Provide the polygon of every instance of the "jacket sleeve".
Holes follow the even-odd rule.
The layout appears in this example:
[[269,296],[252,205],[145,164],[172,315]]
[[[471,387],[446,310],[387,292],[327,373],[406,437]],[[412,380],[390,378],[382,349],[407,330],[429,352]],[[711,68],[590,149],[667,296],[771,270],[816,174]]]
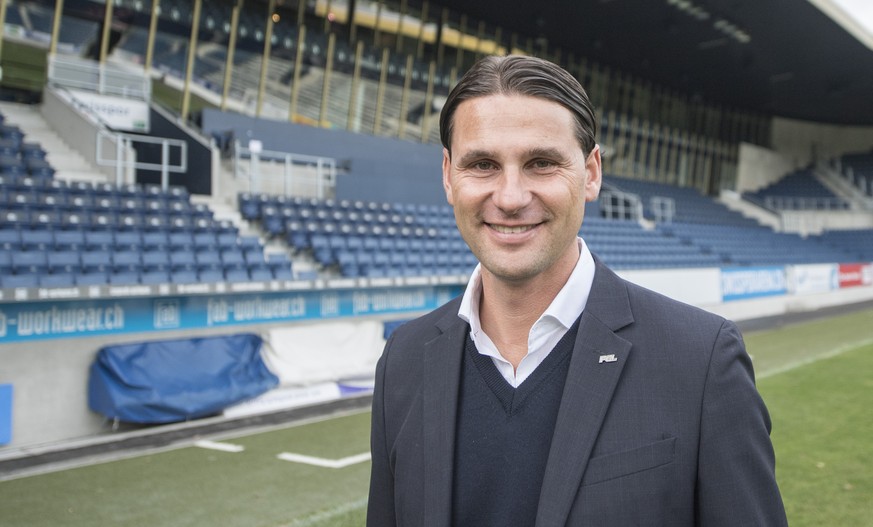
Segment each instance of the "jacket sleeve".
[[367,527],[390,527],[396,525],[394,498],[394,477],[390,457],[385,425],[385,373],[389,347],[393,340],[392,336],[386,344],[382,355],[377,364],[372,409],[371,436],[371,453],[372,461],[367,516]]
[[775,457],[770,437],[771,424],[768,412],[755,386],[753,368],[738,329],[732,322],[725,322],[719,331],[712,352],[703,395],[696,498],[697,524],[704,527],[746,525],[753,526],[786,526],[787,522],[782,501],[775,477]]

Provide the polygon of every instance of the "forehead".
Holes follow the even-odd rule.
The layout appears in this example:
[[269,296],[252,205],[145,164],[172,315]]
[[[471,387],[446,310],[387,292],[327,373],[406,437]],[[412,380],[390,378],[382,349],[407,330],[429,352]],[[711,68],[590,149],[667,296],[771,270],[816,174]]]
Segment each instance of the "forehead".
[[473,98],[460,103],[455,111],[451,143],[452,149],[479,149],[487,147],[503,148],[515,145],[528,147],[557,146],[561,143],[568,147],[577,147],[576,124],[572,112],[560,104],[546,99],[524,95],[506,95],[500,94]]

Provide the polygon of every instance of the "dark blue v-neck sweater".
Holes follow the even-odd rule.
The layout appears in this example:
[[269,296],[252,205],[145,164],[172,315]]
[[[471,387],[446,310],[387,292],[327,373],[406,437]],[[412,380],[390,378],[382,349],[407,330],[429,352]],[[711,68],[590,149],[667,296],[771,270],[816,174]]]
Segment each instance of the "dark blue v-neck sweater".
[[534,526],[541,486],[565,381],[579,325],[578,319],[544,361],[516,389],[507,383],[488,356],[480,355],[468,334],[463,362],[454,463],[452,525],[456,527],[521,527]]

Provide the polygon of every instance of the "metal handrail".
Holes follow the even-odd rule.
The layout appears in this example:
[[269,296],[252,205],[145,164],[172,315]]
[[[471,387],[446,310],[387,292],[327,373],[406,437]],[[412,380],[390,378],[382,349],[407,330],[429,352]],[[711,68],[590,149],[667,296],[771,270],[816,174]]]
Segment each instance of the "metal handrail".
[[148,102],[151,98],[151,83],[150,78],[141,72],[133,72],[109,63],[100,64],[90,60],[64,55],[49,55],[48,68],[48,81],[52,84],[69,88],[85,90],[102,94],[144,101]]
[[[122,133],[103,131],[99,131],[97,136],[96,161],[101,166],[116,166],[116,185],[124,184],[124,169],[153,170],[161,172],[161,186],[163,190],[167,190],[169,183],[169,173],[183,173],[187,171],[187,143],[183,140],[153,137]],[[161,163],[140,162],[136,159],[134,153],[132,159],[125,153],[134,152],[131,147],[134,143],[147,144],[161,144]],[[103,146],[105,139],[114,142],[115,158],[104,157],[105,150]],[[178,148],[178,164],[171,164],[170,148]]]
[[834,198],[830,197],[826,198],[790,196],[766,196],[764,199],[765,206],[772,210],[845,210],[847,207],[847,201],[841,198]]
[[[283,167],[283,176],[284,194],[290,194],[295,174],[295,167],[307,167],[315,169],[317,197],[323,200],[326,196],[326,188],[334,186],[336,182],[337,170],[337,160],[333,158],[261,149],[258,142],[250,142],[248,146],[243,146],[239,140],[234,140],[234,173],[238,179],[248,177],[250,191],[257,192],[261,189],[262,178],[264,174],[260,167],[261,161],[271,161],[281,163]],[[243,167],[247,158],[249,170],[247,175],[243,173]]]
[[638,221],[643,218],[643,208],[642,201],[638,195],[610,189],[605,189],[601,191],[599,203],[601,209],[605,216],[610,218],[627,219]]

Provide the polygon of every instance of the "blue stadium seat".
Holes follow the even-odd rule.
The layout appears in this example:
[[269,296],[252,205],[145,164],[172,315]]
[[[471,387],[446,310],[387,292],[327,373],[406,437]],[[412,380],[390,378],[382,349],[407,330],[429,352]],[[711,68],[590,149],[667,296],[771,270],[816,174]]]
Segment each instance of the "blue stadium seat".
[[112,253],[112,268],[117,272],[124,270],[140,270],[142,263],[142,258],[140,252],[137,250],[117,250]]
[[116,250],[134,250],[139,251],[142,247],[143,243],[142,238],[142,233],[138,231],[119,231],[114,234],[114,246]]
[[114,234],[110,231],[87,231],[84,233],[85,241],[85,249],[89,251],[98,250],[108,250],[114,247]]
[[162,271],[167,271],[170,267],[170,260],[169,253],[162,249],[156,249],[154,250],[146,251],[142,253],[142,266],[143,272]]
[[225,273],[227,281],[232,283],[239,282],[247,282],[251,280],[248,270],[244,268],[240,268],[236,269],[230,269]]
[[218,240],[216,234],[213,232],[196,232],[193,236],[193,245],[198,251],[203,250],[217,250],[218,246]]
[[4,228],[0,230],[0,249],[7,250],[16,250],[20,248],[21,244],[21,232],[17,229],[12,229]]
[[0,287],[5,288],[24,288],[37,287],[39,284],[39,280],[38,275],[32,274],[23,274],[21,275],[6,275],[0,276]]
[[138,284],[140,281],[140,274],[137,270],[127,269],[126,270],[116,271],[109,275],[109,283],[112,285],[129,285]]
[[12,259],[11,252],[5,251],[0,251],[0,275],[12,274]]
[[274,276],[271,270],[266,267],[258,268],[250,269],[250,276],[252,281],[269,281],[274,279]]
[[199,281],[203,283],[213,283],[220,282],[224,281],[224,274],[222,270],[215,268],[209,269],[203,269],[198,272]]
[[195,246],[193,236],[190,232],[171,232],[168,237],[168,244],[171,251],[181,250],[186,251],[193,250]]
[[74,250],[63,250],[59,251],[47,252],[47,267],[49,272],[53,274],[58,273],[78,273],[81,267],[79,251]]
[[196,257],[193,250],[174,250],[169,253],[171,269],[173,270],[182,269],[194,269],[196,262]]
[[44,287],[71,287],[76,285],[75,274],[71,272],[61,272],[49,274],[39,276],[39,286]]
[[168,233],[161,231],[157,232],[145,232],[142,236],[143,250],[148,252],[156,250],[163,251],[167,250],[169,247]]
[[61,223],[60,228],[66,230],[72,230],[85,228],[90,226],[91,221],[90,216],[87,212],[68,212],[61,212]]
[[189,284],[196,283],[200,280],[196,271],[192,269],[179,269],[171,271],[170,275],[170,279],[171,283],[182,284]]
[[15,274],[36,274],[45,273],[48,268],[48,264],[47,253],[42,250],[35,250],[31,251],[16,251],[11,253],[11,261],[12,269]]
[[226,268],[229,266],[233,266],[242,267],[246,263],[244,259],[243,253],[237,250],[227,250],[221,252],[221,259]]
[[150,285],[170,283],[170,273],[166,270],[160,270],[155,269],[151,270],[144,270],[140,276],[140,282],[145,285]]
[[218,245],[221,250],[230,249],[236,248],[237,244],[237,234],[229,232],[225,232],[217,235],[217,241]]
[[76,285],[84,286],[93,285],[104,285],[108,283],[109,279],[108,272],[104,270],[92,270],[92,271],[81,274],[76,277]]

